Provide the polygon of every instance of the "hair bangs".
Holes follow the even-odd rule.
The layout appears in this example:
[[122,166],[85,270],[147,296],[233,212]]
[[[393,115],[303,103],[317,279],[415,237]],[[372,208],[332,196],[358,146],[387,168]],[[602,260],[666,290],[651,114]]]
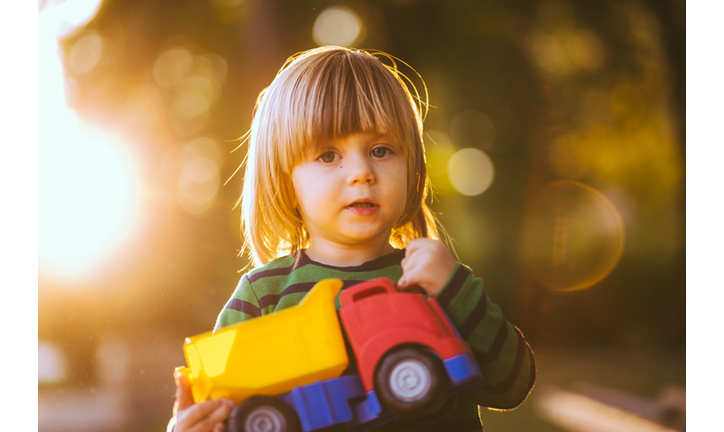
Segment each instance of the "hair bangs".
[[401,140],[406,151],[418,138],[419,113],[409,94],[401,87],[402,81],[396,73],[370,54],[356,51],[329,51],[324,62],[318,60],[312,65],[304,65],[306,58],[298,58],[288,67],[293,83],[290,97],[283,98],[291,104],[285,111],[290,117],[283,121],[290,127],[284,128],[290,133],[284,145],[292,155],[293,164],[297,164],[309,149],[322,150],[330,140],[360,132],[370,132],[381,135],[389,135]]

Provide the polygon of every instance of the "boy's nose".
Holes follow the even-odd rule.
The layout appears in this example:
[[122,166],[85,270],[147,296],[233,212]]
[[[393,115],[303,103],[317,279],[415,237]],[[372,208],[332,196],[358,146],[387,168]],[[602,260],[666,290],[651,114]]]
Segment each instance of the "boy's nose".
[[361,158],[356,158],[353,160],[347,160],[348,168],[348,181],[350,185],[365,183],[373,184],[375,180],[374,172],[369,162]]

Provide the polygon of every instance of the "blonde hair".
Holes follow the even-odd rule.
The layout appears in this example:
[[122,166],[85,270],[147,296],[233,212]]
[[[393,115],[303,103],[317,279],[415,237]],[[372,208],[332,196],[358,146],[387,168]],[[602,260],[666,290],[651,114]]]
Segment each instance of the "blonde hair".
[[[261,92],[255,105],[250,132],[245,136],[249,143],[241,202],[244,249],[248,249],[256,265],[263,265],[278,257],[308,247],[309,237],[298,211],[292,183],[292,172],[310,146],[317,147],[330,140],[357,132],[371,132],[393,136],[404,144],[408,162],[407,203],[402,215],[392,230],[390,242],[394,247],[404,248],[411,239],[419,237],[439,238],[438,223],[425,201],[431,186],[427,175],[422,137],[422,109],[426,107],[413,84],[414,97],[404,80],[408,78],[399,72],[394,57],[380,52],[369,52],[338,47],[322,47],[303,52],[288,58],[268,88]],[[377,56],[386,57],[393,65],[385,65]]]

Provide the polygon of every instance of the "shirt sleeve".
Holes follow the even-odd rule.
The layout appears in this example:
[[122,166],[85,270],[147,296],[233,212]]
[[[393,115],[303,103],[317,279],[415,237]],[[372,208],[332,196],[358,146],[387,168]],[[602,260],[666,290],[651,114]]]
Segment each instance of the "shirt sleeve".
[[481,406],[499,409],[512,409],[521,404],[529,394],[534,384],[536,372],[535,363],[532,351],[519,330],[505,319],[499,306],[489,300],[483,289],[483,280],[473,276],[469,268],[459,263],[444,288],[436,295],[436,299],[448,314],[462,337],[470,346],[477,362],[486,380],[485,384],[480,387],[464,392],[462,396]]
[[224,327],[251,319],[262,315],[261,312],[258,299],[246,275],[244,275],[238,284],[232,295],[218,316],[214,329],[216,331]]

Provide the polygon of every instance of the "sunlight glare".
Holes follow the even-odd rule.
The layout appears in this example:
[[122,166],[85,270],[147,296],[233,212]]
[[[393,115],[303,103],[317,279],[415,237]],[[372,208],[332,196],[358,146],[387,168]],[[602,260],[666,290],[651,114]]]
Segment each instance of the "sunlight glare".
[[[57,277],[74,279],[84,276],[114,250],[129,233],[136,220],[139,209],[138,182],[133,162],[124,145],[101,131],[83,124],[74,111],[68,107],[67,92],[73,87],[63,68],[58,40],[93,18],[99,7],[100,0],[68,0],[61,3],[50,3],[39,12],[38,62],[39,66],[38,87],[40,96],[38,116],[38,254],[39,268]],[[78,73],[88,72],[98,61],[103,42],[91,33],[76,42],[76,54],[71,54],[70,65]]]
[[88,23],[97,14],[102,0],[64,0],[66,1],[47,2],[40,11],[41,21],[46,21],[38,27],[41,33],[52,33],[60,37],[67,36],[76,29]]
[[88,271],[127,236],[136,219],[138,210],[138,195],[136,174],[133,169],[133,163],[122,145],[100,131],[83,126],[77,122],[70,122],[61,139],[51,142],[43,142],[39,160],[39,261],[45,269],[62,276],[77,276]]

